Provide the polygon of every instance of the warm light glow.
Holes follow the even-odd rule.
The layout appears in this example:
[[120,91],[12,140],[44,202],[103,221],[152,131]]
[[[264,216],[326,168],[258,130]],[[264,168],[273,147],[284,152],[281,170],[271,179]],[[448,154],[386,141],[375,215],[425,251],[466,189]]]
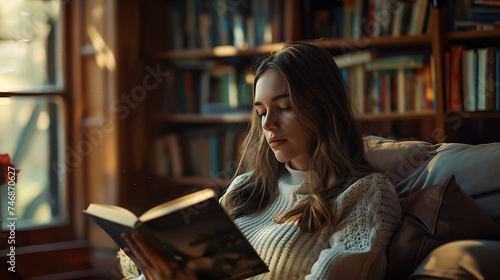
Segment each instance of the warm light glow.
[[227,45],[223,46],[218,46],[213,49],[214,55],[223,57],[226,56],[233,56],[237,54],[238,52],[237,48],[233,46]]
[[103,16],[104,16],[104,12],[103,5],[94,5],[91,12],[92,16],[93,19],[98,21],[102,20]]
[[37,120],[37,128],[40,130],[44,130],[48,129],[48,128],[50,124],[50,120],[49,115],[45,112],[41,112]]
[[40,64],[45,64],[47,60],[46,49],[43,47],[38,47],[33,49],[33,61],[34,61]]
[[268,44],[256,47],[259,51],[259,52],[266,53],[280,50],[285,44],[286,43],[274,43],[272,44]]
[[34,212],[33,221],[34,221],[39,224],[44,224],[50,222],[52,217],[51,209],[48,203],[43,203],[37,208],[35,214]]
[[98,67],[102,69],[106,68],[111,71],[114,71],[116,67],[116,63],[115,58],[113,53],[106,43],[103,38],[94,25],[87,25],[87,34],[91,41],[93,47],[96,52],[95,57]]
[[250,85],[252,84],[254,79],[254,75],[250,72],[247,72],[245,75],[245,79],[246,83]]
[[12,102],[10,97],[0,97],[0,105],[10,105]]

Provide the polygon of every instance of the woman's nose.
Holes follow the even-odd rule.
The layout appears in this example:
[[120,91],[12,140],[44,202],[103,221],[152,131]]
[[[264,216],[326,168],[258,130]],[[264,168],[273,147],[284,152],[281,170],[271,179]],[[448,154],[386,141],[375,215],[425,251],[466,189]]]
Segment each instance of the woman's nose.
[[274,109],[267,112],[262,121],[262,125],[263,129],[268,130],[272,130],[277,129],[279,125],[279,121],[278,110]]

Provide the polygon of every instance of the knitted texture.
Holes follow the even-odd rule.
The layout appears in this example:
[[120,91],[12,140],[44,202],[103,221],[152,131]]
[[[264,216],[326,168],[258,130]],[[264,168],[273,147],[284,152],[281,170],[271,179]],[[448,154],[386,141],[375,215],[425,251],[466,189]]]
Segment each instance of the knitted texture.
[[[274,218],[292,208],[299,200],[308,195],[309,186],[306,181],[305,172],[293,170],[286,164],[289,174],[280,178],[278,185],[279,189],[279,196],[266,209],[258,213],[237,218],[235,222],[270,269],[269,273],[257,276],[252,279],[383,279],[387,265],[386,256],[386,250],[394,233],[400,225],[402,214],[398,196],[394,188],[384,175],[376,173],[364,177],[355,182],[336,198],[332,205],[332,209],[337,222],[334,233],[329,237],[324,236],[324,231],[313,233],[302,233],[295,223],[276,224]],[[244,174],[234,180],[227,192],[237,189],[248,175]]]

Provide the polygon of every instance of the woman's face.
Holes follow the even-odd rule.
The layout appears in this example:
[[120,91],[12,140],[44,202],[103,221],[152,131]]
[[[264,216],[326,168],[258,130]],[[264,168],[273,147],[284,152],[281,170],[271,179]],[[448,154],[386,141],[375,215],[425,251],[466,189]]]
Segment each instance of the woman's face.
[[310,158],[308,150],[310,138],[308,131],[296,120],[295,114],[291,106],[290,98],[285,88],[285,83],[282,77],[274,70],[269,70],[259,78],[256,85],[254,106],[261,117],[261,125],[268,144],[273,151],[277,160],[283,163],[289,161],[292,168],[299,170],[307,170]]

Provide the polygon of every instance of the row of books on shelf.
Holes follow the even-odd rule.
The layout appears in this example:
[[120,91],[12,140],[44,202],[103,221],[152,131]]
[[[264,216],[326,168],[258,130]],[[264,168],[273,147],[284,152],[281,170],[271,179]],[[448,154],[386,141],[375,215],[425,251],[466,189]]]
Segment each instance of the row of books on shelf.
[[235,163],[238,159],[238,154],[237,150],[243,141],[244,137],[244,132],[235,125],[217,125],[200,129],[186,130],[179,133],[171,133],[157,138],[155,142],[156,174],[161,177],[165,177],[170,176],[174,177],[191,176],[210,177],[214,178],[225,177],[229,177],[233,174]]
[[359,52],[333,57],[339,67],[343,76],[352,100],[353,105],[358,113],[365,114],[418,112],[435,110],[435,81],[431,65],[431,61],[425,61],[424,55],[412,55],[377,58],[375,53],[371,51],[363,51]]
[[273,7],[279,4],[283,4],[284,0],[276,1],[259,0],[243,1],[209,0],[171,0],[168,6],[169,24],[172,41],[171,49],[180,49],[210,48],[222,45],[233,45],[240,49],[251,48],[260,45],[284,40],[278,37],[283,33],[282,16],[282,6]]
[[303,13],[304,39],[330,38],[353,39],[364,37],[396,36],[405,35],[418,35],[426,32],[430,9],[430,0],[413,0],[409,1],[387,0],[353,0],[333,1],[311,0],[303,0]]
[[458,45],[454,45],[450,47],[450,51],[445,53],[445,100],[447,107],[452,111],[467,111],[471,112],[478,111],[500,111],[500,48],[489,47],[474,49]]
[[455,31],[474,30],[485,30],[500,29],[500,1],[492,0],[457,0],[455,1],[448,1],[450,5],[447,10],[447,29]]
[[[435,110],[435,81],[431,65],[431,59],[426,58],[422,55],[395,56],[378,58],[374,51],[366,50],[332,57],[340,68],[352,97],[353,103],[359,113],[364,114],[417,112]],[[199,114],[203,115],[226,114],[248,114],[251,110],[252,83],[253,77],[248,68],[241,69],[228,65],[207,65],[205,69],[177,68],[173,75],[168,75],[170,80],[165,98],[165,114]]]
[[214,64],[203,69],[183,68],[177,68],[169,78],[165,100],[165,108],[164,113],[169,114],[184,113],[209,115],[214,114],[241,113],[249,113],[249,105],[251,97],[251,91],[252,75],[249,68],[239,69],[230,65],[216,65]]
[[[263,0],[235,1],[219,0],[171,0],[168,5],[169,25],[169,30],[171,41],[170,49],[188,49],[211,48],[222,45],[232,45],[239,49],[246,49],[265,44],[302,39],[332,38],[351,39],[366,37],[414,35],[426,33],[430,9],[430,0],[413,0],[409,1],[395,0],[353,0],[333,1],[311,0],[294,1],[276,0],[271,1]],[[297,30],[304,30],[297,39]]]

